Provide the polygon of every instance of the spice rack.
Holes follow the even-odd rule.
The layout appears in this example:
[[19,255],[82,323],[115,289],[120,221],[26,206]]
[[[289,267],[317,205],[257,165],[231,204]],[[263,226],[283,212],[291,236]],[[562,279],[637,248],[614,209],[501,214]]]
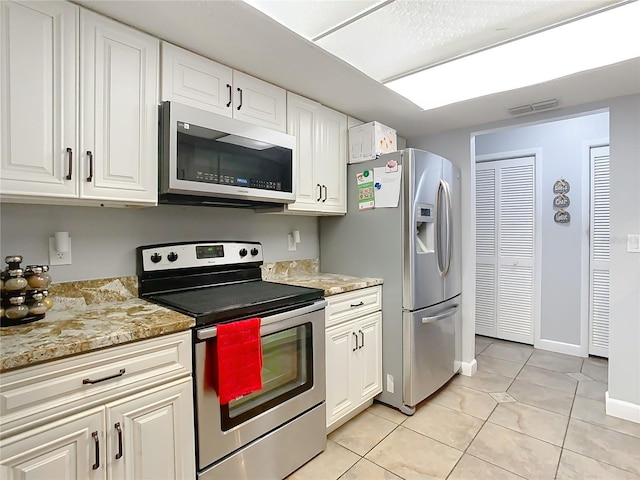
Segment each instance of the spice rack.
[[25,324],[44,318],[46,313],[53,305],[53,301],[49,298],[48,289],[51,283],[51,277],[48,272],[49,265],[27,265],[24,269],[20,267],[24,257],[18,255],[5,257],[7,267],[0,274],[0,290],[1,294],[0,313],[0,326],[12,326]]

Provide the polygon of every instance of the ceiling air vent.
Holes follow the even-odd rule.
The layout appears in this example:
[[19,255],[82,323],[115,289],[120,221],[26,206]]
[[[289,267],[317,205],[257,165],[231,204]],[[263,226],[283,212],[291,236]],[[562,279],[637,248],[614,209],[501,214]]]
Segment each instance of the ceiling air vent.
[[508,112],[512,115],[522,115],[541,111],[558,107],[559,103],[557,99],[550,99],[548,100],[542,101],[531,104],[522,105],[514,107],[508,109]]

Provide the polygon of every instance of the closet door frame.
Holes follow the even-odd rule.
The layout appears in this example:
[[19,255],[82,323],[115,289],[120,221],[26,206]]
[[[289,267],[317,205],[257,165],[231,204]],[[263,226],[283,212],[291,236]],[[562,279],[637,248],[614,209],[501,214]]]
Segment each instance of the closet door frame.
[[[475,164],[496,161],[513,159],[527,157],[533,157],[534,177],[534,240],[533,279],[534,290],[533,297],[533,347],[540,348],[540,340],[541,320],[540,316],[541,308],[541,275],[542,233],[541,229],[542,221],[541,215],[542,209],[541,192],[542,184],[541,180],[542,148],[532,148],[530,149],[524,149],[500,152],[475,156]],[[476,169],[474,164],[473,172],[474,208],[475,213],[475,204],[478,200],[475,197],[475,181]],[[474,220],[474,271],[477,260],[475,260],[475,230],[476,228]]]

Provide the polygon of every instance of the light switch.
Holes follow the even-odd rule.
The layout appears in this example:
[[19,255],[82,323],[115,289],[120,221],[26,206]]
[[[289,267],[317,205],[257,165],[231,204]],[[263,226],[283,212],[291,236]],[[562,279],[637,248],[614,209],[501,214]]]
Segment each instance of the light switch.
[[634,234],[628,234],[627,245],[627,251],[630,252],[636,253],[640,253],[640,235]]

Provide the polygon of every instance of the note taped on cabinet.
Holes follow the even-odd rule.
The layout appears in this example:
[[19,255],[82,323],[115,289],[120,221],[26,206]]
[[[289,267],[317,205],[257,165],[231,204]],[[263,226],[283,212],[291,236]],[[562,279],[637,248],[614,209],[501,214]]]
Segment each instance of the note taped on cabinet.
[[370,170],[366,170],[356,174],[358,190],[358,209],[363,210],[374,209],[374,191],[373,172]]
[[402,165],[397,165],[397,169],[390,171],[385,167],[375,167],[373,176],[375,201],[375,208],[393,208],[398,206],[399,202],[399,198],[401,181]]

